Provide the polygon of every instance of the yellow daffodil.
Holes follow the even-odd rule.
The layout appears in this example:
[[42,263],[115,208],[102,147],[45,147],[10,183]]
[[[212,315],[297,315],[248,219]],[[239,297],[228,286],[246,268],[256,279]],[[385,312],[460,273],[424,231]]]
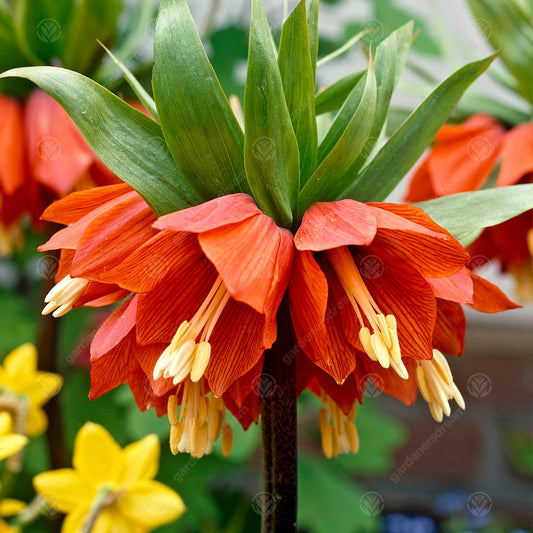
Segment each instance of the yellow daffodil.
[[122,449],[103,426],[88,422],[80,430],[75,440],[73,460],[74,469],[62,469],[38,474],[34,479],[35,490],[55,509],[67,514],[61,533],[78,533],[88,521],[94,519],[93,533],[143,533],[175,520],[186,510],[180,495],[163,484],[153,480],[158,470],[160,451],[160,445],[156,435],[151,435]]
[[0,368],[0,389],[4,389],[7,394],[11,394],[25,398],[28,403],[28,418],[26,430],[28,437],[37,436],[46,430],[48,422],[42,407],[50,398],[58,393],[63,383],[62,376],[37,370],[37,351],[34,345],[27,343],[18,347],[8,354]]
[[0,460],[2,460],[13,455],[22,449],[28,441],[26,436],[18,434],[12,432],[12,421],[11,416],[8,412],[0,412]]

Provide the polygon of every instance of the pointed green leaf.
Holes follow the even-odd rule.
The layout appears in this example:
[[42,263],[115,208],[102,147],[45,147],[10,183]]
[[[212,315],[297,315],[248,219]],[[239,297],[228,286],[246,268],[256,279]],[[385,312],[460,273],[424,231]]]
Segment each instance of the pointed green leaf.
[[285,96],[294,131],[297,139],[300,157],[300,188],[315,169],[318,149],[318,141],[316,120],[314,108],[315,94],[314,76],[309,46],[309,38],[307,25],[305,0],[301,0],[300,4],[294,10],[283,25],[279,50],[278,61]]
[[340,198],[352,198],[363,202],[384,200],[415,163],[429,145],[437,132],[444,123],[464,92],[475,79],[484,72],[496,56],[490,57],[467,65],[458,70],[438,86],[407,119],[380,150],[373,160],[361,172],[357,181],[336,197]]
[[354,73],[348,74],[324,89],[320,90],[316,96],[315,103],[315,107],[316,115],[320,115],[329,112],[335,111],[341,107],[352,90],[366,73],[366,69]]
[[117,22],[122,8],[122,0],[82,0],[75,3],[70,18],[68,26],[65,30],[67,34],[62,59],[62,66],[84,73],[90,73],[94,71],[96,65],[103,54],[102,50],[98,44],[97,39],[107,45],[112,42],[116,33]]
[[158,121],[157,109],[154,101],[134,75],[104,44],[100,43],[108,55],[119,68],[122,72],[126,81],[134,92],[140,102],[145,108],[154,120]]
[[204,49],[185,0],[162,0],[156,27],[154,55],[153,82],[154,96],[163,133],[176,164],[189,184],[203,200],[239,191],[248,192],[244,171],[243,148],[243,133],[232,111]]
[[377,86],[377,94],[376,115],[364,149],[339,182],[336,190],[337,194],[341,192],[351,185],[356,178],[360,170],[366,162],[378,140],[388,115],[390,103],[393,91],[401,75],[407,59],[407,55],[413,34],[413,23],[410,22],[394,32],[379,44],[376,51],[375,67]]
[[280,225],[289,226],[293,219],[293,211],[296,205],[299,183],[299,160],[298,145],[285,99],[281,77],[277,62],[267,18],[260,0],[253,0],[249,50],[248,68],[244,99],[245,137],[245,164],[248,181],[254,197],[259,207]]
[[432,200],[415,204],[423,209],[439,224],[447,229],[465,246],[472,242],[483,228],[494,226],[525,212],[533,209],[533,184],[524,184],[506,187],[487,189],[474,192],[455,194]]
[[372,127],[376,112],[377,91],[375,73],[371,59],[367,75],[364,79],[365,83],[359,105],[338,141],[321,163],[311,177],[299,195],[298,213],[301,217],[306,209],[315,202],[332,200],[334,192],[338,185],[340,179],[351,166],[365,147]]
[[489,23],[490,31],[486,36],[496,49],[501,49],[501,57],[518,82],[518,90],[529,102],[533,104],[533,70],[531,66],[533,62],[533,27],[531,23],[531,18],[523,9],[521,4],[515,0],[468,0],[468,4],[476,19],[483,21],[483,25]]
[[319,11],[319,0],[307,0],[306,4],[307,6],[307,18],[309,39],[310,47],[311,59],[314,77],[315,79],[318,53],[319,39],[318,25]]
[[103,87],[90,79],[76,72],[54,67],[31,67],[10,70],[1,77],[17,76],[31,80],[56,99],[69,114],[93,149],[106,165],[124,181],[138,191],[152,208],[156,214],[161,215],[198,203],[198,199],[188,187],[175,165],[169,152],[158,124],[142,113],[133,108]]

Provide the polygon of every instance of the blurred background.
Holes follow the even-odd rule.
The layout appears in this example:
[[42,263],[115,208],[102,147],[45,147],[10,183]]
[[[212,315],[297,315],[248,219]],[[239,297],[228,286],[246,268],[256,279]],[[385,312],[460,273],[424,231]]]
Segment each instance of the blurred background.
[[[359,455],[326,460],[321,452],[317,419],[319,400],[306,395],[300,403],[300,436],[299,527],[303,533],[346,533],[518,532],[533,531],[533,312],[532,306],[498,315],[467,314],[469,323],[464,357],[450,361],[455,380],[467,403],[466,412],[457,408],[443,424],[434,423],[423,399],[410,409],[369,384],[356,419],[361,443]],[[189,509],[180,521],[158,531],[237,533],[259,530],[261,509],[268,512],[269,497],[261,492],[260,430],[255,426],[245,433],[234,423],[234,451],[226,460],[218,447],[211,456],[198,460],[183,454],[173,458],[167,448],[168,423],[151,412],[139,413],[126,385],[91,403],[87,398],[89,387],[89,347],[93,334],[109,312],[81,308],[62,319],[60,369],[66,380],[60,397],[69,448],[77,431],[88,419],[104,425],[122,445],[154,431],[163,440],[160,479],[180,493]],[[403,79],[394,97],[391,129],[441,81],[464,63],[491,54],[487,39],[491,28],[473,20],[463,0],[420,2],[413,0],[322,0],[320,18],[320,57],[335,50],[362,29],[372,29],[367,38],[375,43],[412,18],[418,32]],[[42,234],[28,234],[24,248],[0,263],[0,356],[35,337],[41,302],[39,285],[54,277],[58,261],[54,255],[38,254],[34,249],[46,239]],[[218,76],[227,94],[242,96],[246,72],[247,38],[250,10],[249,0],[193,0],[189,3]],[[154,1],[152,11],[143,19],[141,45],[127,64],[149,88],[150,65],[157,5]],[[25,456],[24,474],[17,481],[18,496],[28,502],[31,476],[49,468],[45,436],[31,441]],[[358,45],[318,70],[318,83],[325,86],[365,66],[365,55]],[[490,94],[519,108],[523,104],[499,88],[486,74],[466,93],[465,102],[475,101],[479,94]],[[483,266],[481,272],[512,296],[513,282],[484,257],[476,258]],[[285,5],[281,0],[263,0],[274,32],[279,36]],[[113,89],[127,97],[130,92],[110,67],[109,78],[116,76]],[[401,184],[391,197],[400,200],[406,185]],[[47,531],[45,520],[35,525],[35,531]]]

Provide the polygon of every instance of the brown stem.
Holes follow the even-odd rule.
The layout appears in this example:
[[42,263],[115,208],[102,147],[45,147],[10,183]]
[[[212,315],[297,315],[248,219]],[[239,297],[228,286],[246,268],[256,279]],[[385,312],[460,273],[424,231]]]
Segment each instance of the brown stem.
[[[44,407],[48,420],[48,427],[46,433],[51,465],[53,469],[68,467],[69,461],[65,441],[62,413],[58,395],[51,398]],[[55,318],[51,315],[40,315],[38,326],[36,344],[39,356],[39,369],[43,371],[58,373],[57,365],[60,319]],[[50,263],[54,264],[54,257],[57,263],[59,256],[49,252],[46,257],[48,261],[47,268],[42,269],[43,278],[41,284],[41,302],[44,302],[44,298],[55,284],[53,268],[48,267]],[[50,235],[56,229],[50,227]]]
[[297,494],[297,423],[295,367],[294,352],[295,340],[290,317],[288,302],[286,298],[282,303],[278,312],[278,339],[272,348],[266,352],[261,381],[261,402],[263,461],[263,492],[260,496],[260,506],[262,510],[262,533],[296,532]]

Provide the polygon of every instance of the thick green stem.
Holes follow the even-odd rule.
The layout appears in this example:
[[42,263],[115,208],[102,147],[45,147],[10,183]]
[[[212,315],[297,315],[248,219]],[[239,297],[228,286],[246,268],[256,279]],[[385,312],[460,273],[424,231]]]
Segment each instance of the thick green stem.
[[263,494],[257,495],[262,512],[262,533],[296,532],[297,496],[297,422],[295,364],[294,354],[295,340],[290,317],[288,302],[286,298],[282,303],[278,312],[278,339],[272,348],[266,352],[261,381],[261,402],[263,461]]

